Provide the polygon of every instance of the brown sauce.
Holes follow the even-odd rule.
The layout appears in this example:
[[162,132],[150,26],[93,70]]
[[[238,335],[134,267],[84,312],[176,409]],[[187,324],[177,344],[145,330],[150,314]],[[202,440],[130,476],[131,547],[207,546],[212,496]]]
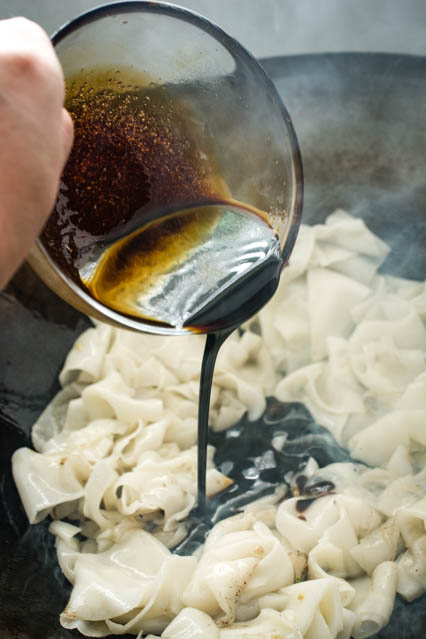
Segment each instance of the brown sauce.
[[[199,130],[187,105],[181,100],[176,99],[165,89],[137,76],[138,85],[129,70],[83,72],[68,81],[65,105],[74,120],[75,139],[72,151],[63,173],[57,202],[54,210],[43,231],[42,240],[51,256],[67,274],[80,283],[78,269],[93,244],[116,233],[124,235],[128,226],[139,227],[154,217],[201,202],[223,199],[226,194],[221,180],[208,157],[208,149],[204,148]],[[197,235],[196,225],[192,224],[189,233]]]
[[296,503],[296,508],[297,512],[302,513],[315,501],[315,498],[309,498],[305,499],[299,499]]
[[319,480],[311,483],[305,475],[298,475],[296,478],[297,491],[305,497],[297,500],[295,508],[299,513],[303,513],[317,499],[326,495],[333,494],[335,490],[335,486],[334,483],[328,480]]

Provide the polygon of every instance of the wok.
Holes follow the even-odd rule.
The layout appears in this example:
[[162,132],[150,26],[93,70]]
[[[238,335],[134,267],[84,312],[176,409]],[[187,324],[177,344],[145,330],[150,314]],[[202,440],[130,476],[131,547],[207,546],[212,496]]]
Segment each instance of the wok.
[[[425,279],[426,272],[426,58],[383,54],[324,54],[263,59],[263,66],[274,82],[292,117],[301,148],[305,174],[305,200],[303,223],[319,223],[338,206],[363,218],[371,229],[392,246],[392,253],[380,270],[406,278]],[[57,564],[53,541],[44,523],[29,527],[11,476],[10,457],[16,448],[28,444],[32,424],[58,389],[57,376],[67,352],[76,338],[90,323],[88,319],[67,306],[41,283],[25,264],[0,296],[0,638],[5,639],[68,639],[82,635],[60,628],[58,617],[67,600],[69,588]],[[277,465],[261,478],[260,492],[268,491],[293,463],[298,463],[311,452],[324,464],[347,458],[346,452],[330,440],[325,450],[306,450],[296,436],[299,432],[314,433],[319,430],[305,411],[297,420],[288,419],[289,439],[296,442]],[[268,449],[267,432],[263,438],[249,425],[242,424],[238,432],[245,445],[231,445],[224,435],[214,437],[213,443],[219,447],[217,460],[218,466],[225,457],[234,456],[234,480],[243,499],[257,491],[247,479],[241,479],[241,469],[251,463],[250,450]],[[426,596],[409,605],[398,598],[388,627],[378,634],[377,638],[418,639],[426,635]],[[228,515],[237,502],[233,499],[212,506],[218,512]]]

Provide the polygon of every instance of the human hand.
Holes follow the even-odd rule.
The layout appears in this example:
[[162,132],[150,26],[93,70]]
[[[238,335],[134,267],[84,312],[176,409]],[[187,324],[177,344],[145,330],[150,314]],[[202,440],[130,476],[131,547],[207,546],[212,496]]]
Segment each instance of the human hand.
[[69,113],[63,108],[64,92],[64,80],[61,67],[49,38],[40,26],[22,17],[0,21],[0,289],[4,286],[25,256],[39,233],[55,202],[60,176],[72,145],[73,127]]

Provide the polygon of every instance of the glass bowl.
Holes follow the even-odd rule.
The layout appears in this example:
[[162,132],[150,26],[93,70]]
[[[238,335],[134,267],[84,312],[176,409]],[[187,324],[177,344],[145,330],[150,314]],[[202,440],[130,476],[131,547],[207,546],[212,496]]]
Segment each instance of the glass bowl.
[[[201,220],[219,219],[227,223],[208,222],[213,229],[196,246],[212,246],[201,264],[192,255],[199,255],[191,244],[190,258],[166,265],[159,278],[161,287],[149,289],[149,299],[140,317],[128,306],[105,302],[106,297],[93,297],[77,278],[73,278],[54,253],[44,233],[33,248],[29,261],[40,277],[62,298],[80,311],[114,325],[152,333],[177,334],[191,330],[188,319],[219,291],[227,290],[259,264],[254,258],[253,243],[263,231],[265,217],[278,242],[280,267],[285,264],[294,244],[300,222],[302,203],[302,164],[296,136],[289,115],[273,85],[258,62],[237,42],[218,27],[195,13],[168,4],[145,2],[122,2],[98,7],[69,22],[54,35],[52,40],[64,70],[68,98],[76,82],[92,82],[93,74],[106,74],[110,83],[135,87],[146,81],[147,91],[166,91],[171,100],[184,102],[188,119],[168,144],[179,145],[178,137],[184,135],[184,144],[193,145],[201,160],[203,174],[210,173],[215,182],[201,208],[197,179],[185,173],[185,156],[181,161],[173,151],[168,157],[159,156],[158,167],[148,166],[148,179],[152,206],[144,204],[129,222],[132,233],[137,227],[137,216],[143,208],[144,220],[173,215],[178,211],[188,210],[190,219],[195,210]],[[72,207],[63,209],[62,203],[73,197],[72,186],[62,184],[55,212],[67,219],[60,240],[67,234]],[[254,301],[241,316],[242,320],[256,312],[274,292],[271,286],[265,295],[254,296]],[[89,277],[106,245],[96,239],[96,258],[91,257],[84,268]],[[112,142],[97,164],[100,177],[115,150]],[[175,316],[192,296],[196,301],[177,320]],[[175,163],[160,183],[158,176],[168,162]],[[113,173],[106,185],[115,198]],[[162,298],[160,314],[151,300]],[[209,326],[199,325],[196,332],[209,332]],[[172,173],[179,172],[174,183]],[[220,195],[214,190],[220,184]]]

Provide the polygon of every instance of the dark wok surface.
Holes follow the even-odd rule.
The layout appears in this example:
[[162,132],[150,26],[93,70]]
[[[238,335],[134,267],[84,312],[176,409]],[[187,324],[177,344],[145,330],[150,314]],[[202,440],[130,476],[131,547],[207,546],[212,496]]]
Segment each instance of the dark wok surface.
[[[371,229],[392,245],[393,251],[382,269],[402,277],[425,279],[426,269],[426,59],[408,56],[365,54],[332,54],[269,59],[262,62],[275,83],[292,117],[301,147],[305,176],[305,202],[303,220],[307,224],[322,221],[335,208],[340,207],[364,218]],[[0,639],[68,639],[82,635],[60,628],[57,616],[67,600],[67,586],[56,563],[54,548],[45,523],[29,528],[10,475],[10,456],[17,447],[28,444],[31,425],[58,389],[57,376],[67,352],[79,333],[89,325],[89,321],[53,295],[27,268],[23,266],[0,298]],[[426,596],[409,605],[398,600],[390,625],[376,636],[388,639],[419,639],[426,636]],[[236,460],[235,469],[247,463],[247,446],[234,447],[243,451],[246,459]],[[286,457],[276,472],[283,474],[289,461]],[[333,461],[325,456],[323,464]]]

